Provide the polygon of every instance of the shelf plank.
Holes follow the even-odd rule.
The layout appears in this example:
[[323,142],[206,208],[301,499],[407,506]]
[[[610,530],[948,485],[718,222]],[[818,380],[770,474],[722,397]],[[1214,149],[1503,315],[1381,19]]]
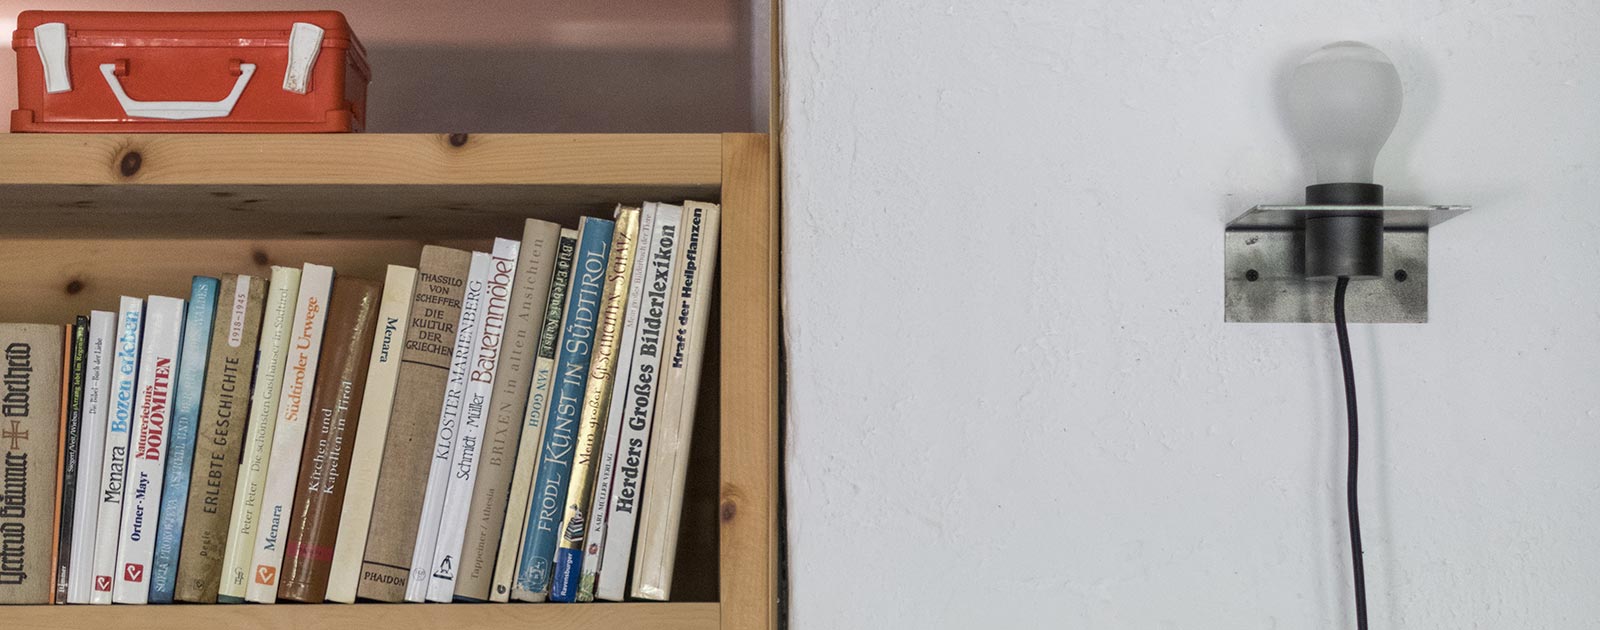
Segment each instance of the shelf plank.
[[352,605],[335,604],[103,606],[17,606],[4,608],[7,630],[51,630],[65,627],[170,630],[209,630],[221,627],[254,628],[260,630],[346,630],[350,628],[427,629],[621,628],[663,630],[711,630],[719,628],[719,604],[713,603],[546,604],[467,604],[445,605],[364,603]]
[[0,206],[6,211],[6,237],[73,237],[91,223],[98,233],[128,238],[179,236],[278,238],[309,236],[364,238],[413,236],[472,237],[488,232],[519,231],[521,219],[533,216],[574,224],[580,215],[605,213],[617,202],[716,200],[720,186],[721,136],[711,134],[584,135],[526,134],[439,135],[435,134],[208,135],[0,134]]

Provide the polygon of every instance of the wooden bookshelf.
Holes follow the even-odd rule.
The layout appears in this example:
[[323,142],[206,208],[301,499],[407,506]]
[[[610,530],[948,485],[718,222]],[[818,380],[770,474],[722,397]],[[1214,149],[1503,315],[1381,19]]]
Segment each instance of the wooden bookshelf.
[[0,320],[63,323],[91,309],[114,309],[117,295],[185,294],[192,274],[267,273],[269,265],[313,261],[334,266],[340,273],[381,279],[385,264],[414,264],[424,243],[484,248],[493,236],[516,236],[525,217],[539,217],[574,225],[578,216],[607,214],[616,202],[693,199],[720,200],[723,217],[716,321],[711,325],[672,602],[613,604],[375,604],[160,606],[24,606],[5,609],[7,629],[82,627],[161,628],[257,627],[308,630],[323,628],[552,628],[771,629],[778,624],[778,224],[767,135],[744,134],[596,135],[494,134],[208,135],[13,135],[0,135],[0,269],[6,270]]

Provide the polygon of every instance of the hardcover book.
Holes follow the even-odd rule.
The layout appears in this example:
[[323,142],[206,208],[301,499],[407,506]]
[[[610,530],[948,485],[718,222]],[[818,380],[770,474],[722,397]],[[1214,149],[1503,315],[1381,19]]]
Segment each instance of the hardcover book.
[[135,413],[138,367],[144,319],[144,301],[138,298],[122,296],[117,317],[113,364],[101,469],[102,479],[99,485],[90,604],[112,604],[113,585],[128,461],[128,433]]
[[255,371],[257,344],[261,333],[266,283],[249,275],[225,275],[221,280],[214,323],[211,329],[210,353],[205,374],[196,442],[178,563],[175,599],[184,602],[215,603],[219,592],[225,546],[229,530],[247,418],[250,412],[250,387]]
[[585,539],[589,521],[587,517],[603,434],[608,414],[620,335],[622,328],[639,228],[639,208],[627,207],[618,209],[614,240],[605,277],[606,288],[602,299],[590,366],[576,438],[571,475],[562,516],[549,597],[552,601],[575,602],[580,581]]
[[328,580],[326,600],[350,604],[355,601],[361,565],[376,495],[377,484],[401,363],[401,355],[418,276],[416,268],[391,265],[387,269],[382,301],[378,314],[378,329],[370,351],[368,372],[358,414],[359,430],[355,435]]
[[684,240],[679,252],[677,280],[668,328],[673,332],[663,362],[663,376],[648,459],[650,470],[645,479],[644,503],[641,509],[632,591],[634,598],[669,600],[677,544],[702,357],[704,349],[718,244],[720,209],[713,203],[687,202],[682,220]]
[[430,246],[423,248],[414,300],[411,306],[395,396],[375,495],[384,498],[373,505],[357,594],[360,598],[397,603],[405,598],[422,506],[421,488],[425,486],[454,347],[471,254],[460,250]]
[[657,203],[655,228],[650,241],[641,241],[639,266],[645,268],[645,283],[630,304],[638,303],[637,324],[630,351],[633,357],[632,369],[613,399],[613,419],[620,417],[621,429],[608,500],[605,504],[606,531],[595,581],[595,597],[607,601],[624,601],[648,450],[650,431],[660,380],[661,359],[670,293],[672,289],[682,207]]
[[293,321],[302,273],[300,269],[274,266],[265,301],[245,439],[236,478],[234,498],[225,542],[221,577],[217,601],[224,603],[239,603],[244,601],[254,568],[252,563],[260,514],[260,507],[277,420],[278,403],[282,388],[285,364],[293,332]]
[[79,470],[89,324],[88,317],[78,316],[75,323],[69,330],[67,339],[68,345],[66,372],[64,376],[65,394],[62,398],[64,402],[64,422],[61,434],[58,466],[61,470],[58,485],[58,505],[57,548],[54,565],[56,585],[52,602],[58,604],[68,603],[70,583],[70,566],[77,505],[76,499]]
[[312,389],[316,379],[334,277],[331,267],[309,263],[304,265],[292,323],[290,346],[285,362],[267,474],[263,490],[246,601],[273,604],[276,600],[286,538],[310,412]]
[[428,601],[447,603],[453,599],[463,542],[483,448],[484,427],[490,413],[490,401],[501,356],[520,248],[519,241],[496,239],[490,256],[473,339],[471,361],[468,366],[465,391],[459,416],[457,436],[451,455],[437,539],[430,564],[431,570],[425,595]]
[[480,339],[477,333],[482,321],[483,306],[491,260],[489,253],[474,251],[467,279],[447,381],[429,463],[430,469],[417,530],[406,593],[406,602],[425,602],[431,579],[433,554],[436,547],[451,471],[451,459],[460,430],[471,362]]
[[310,603],[321,603],[325,596],[354,438],[359,434],[360,392],[365,386],[381,290],[373,281],[342,277],[335,283],[328,311],[324,345],[317,370],[317,378],[311,399],[310,424],[302,453],[283,556],[278,598]]
[[80,433],[78,487],[74,495],[75,508],[69,575],[68,604],[88,604],[93,588],[94,551],[99,512],[102,468],[111,382],[117,314],[104,311],[93,311],[90,316],[85,370],[82,421]]
[[605,285],[608,258],[612,247],[615,222],[585,216],[581,223],[559,344],[559,356],[541,448],[541,455],[532,489],[523,546],[520,550],[512,597],[521,601],[544,601],[549,595],[554,557],[575,448],[575,441]]
[[127,480],[123,489],[121,528],[116,554],[112,601],[124,604],[143,604],[148,602],[150,566],[154,557],[155,537],[175,385],[178,377],[178,363],[186,301],[177,298],[152,296],[146,300],[146,316],[140,357],[137,401],[129,434]]
[[[528,390],[522,430],[519,436],[514,468],[498,547],[494,562],[492,582],[489,600],[493,602],[509,602],[512,583],[526,530],[530,493],[537,468],[556,361],[556,351],[561,329],[563,309],[570,281],[572,264],[577,244],[577,230],[561,229],[549,290],[543,313],[531,382]],[[463,593],[458,581],[458,596]]]
[[150,574],[149,599],[151,603],[173,603],[181,536],[184,524],[198,420],[220,281],[207,277],[194,277],[192,283],[178,366],[168,452],[156,532],[155,554]]
[[55,536],[53,505],[56,501],[57,470],[65,330],[60,325],[0,324],[0,350],[4,363],[0,368],[0,477],[5,481],[0,486],[0,604],[50,604],[55,588],[52,541]]
[[624,425],[623,417],[628,395],[628,388],[635,362],[635,341],[638,335],[640,313],[648,270],[648,263],[657,223],[658,203],[646,203],[638,215],[638,236],[628,278],[627,297],[618,338],[611,390],[600,448],[591,491],[578,585],[575,600],[582,602],[594,601],[596,582],[607,534],[609,512],[606,508],[610,497],[616,460]]
[[455,597],[470,601],[487,601],[490,596],[492,576],[507,512],[507,495],[510,489],[536,360],[536,352],[550,290],[550,283],[561,229],[557,224],[529,218],[525,223],[510,299],[510,304],[484,432],[483,449],[464,531],[454,590]]

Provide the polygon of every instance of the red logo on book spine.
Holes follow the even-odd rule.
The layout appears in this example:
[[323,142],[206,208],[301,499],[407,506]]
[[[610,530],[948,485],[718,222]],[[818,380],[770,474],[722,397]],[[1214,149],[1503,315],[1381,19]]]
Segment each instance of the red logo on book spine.
[[111,577],[107,575],[99,575],[95,577],[94,586],[94,590],[102,592],[110,592],[112,587]]
[[276,573],[276,569],[268,565],[258,565],[256,569],[256,576],[255,580],[259,584],[267,586],[271,586],[275,584]]
[[130,582],[141,582],[144,574],[144,568],[142,564],[126,563],[124,569],[124,580]]

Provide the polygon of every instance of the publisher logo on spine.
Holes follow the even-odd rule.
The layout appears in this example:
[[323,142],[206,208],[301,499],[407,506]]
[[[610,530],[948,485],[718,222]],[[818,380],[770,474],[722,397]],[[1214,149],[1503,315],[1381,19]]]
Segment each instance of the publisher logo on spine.
[[255,579],[256,583],[267,586],[271,586],[275,585],[276,575],[276,569],[268,565],[257,565],[255,573]]
[[123,572],[123,579],[128,582],[132,582],[137,583],[142,582],[144,575],[144,565],[137,563],[126,563]]
[[100,575],[95,576],[94,585],[94,591],[109,592],[112,590],[112,581],[110,575]]

